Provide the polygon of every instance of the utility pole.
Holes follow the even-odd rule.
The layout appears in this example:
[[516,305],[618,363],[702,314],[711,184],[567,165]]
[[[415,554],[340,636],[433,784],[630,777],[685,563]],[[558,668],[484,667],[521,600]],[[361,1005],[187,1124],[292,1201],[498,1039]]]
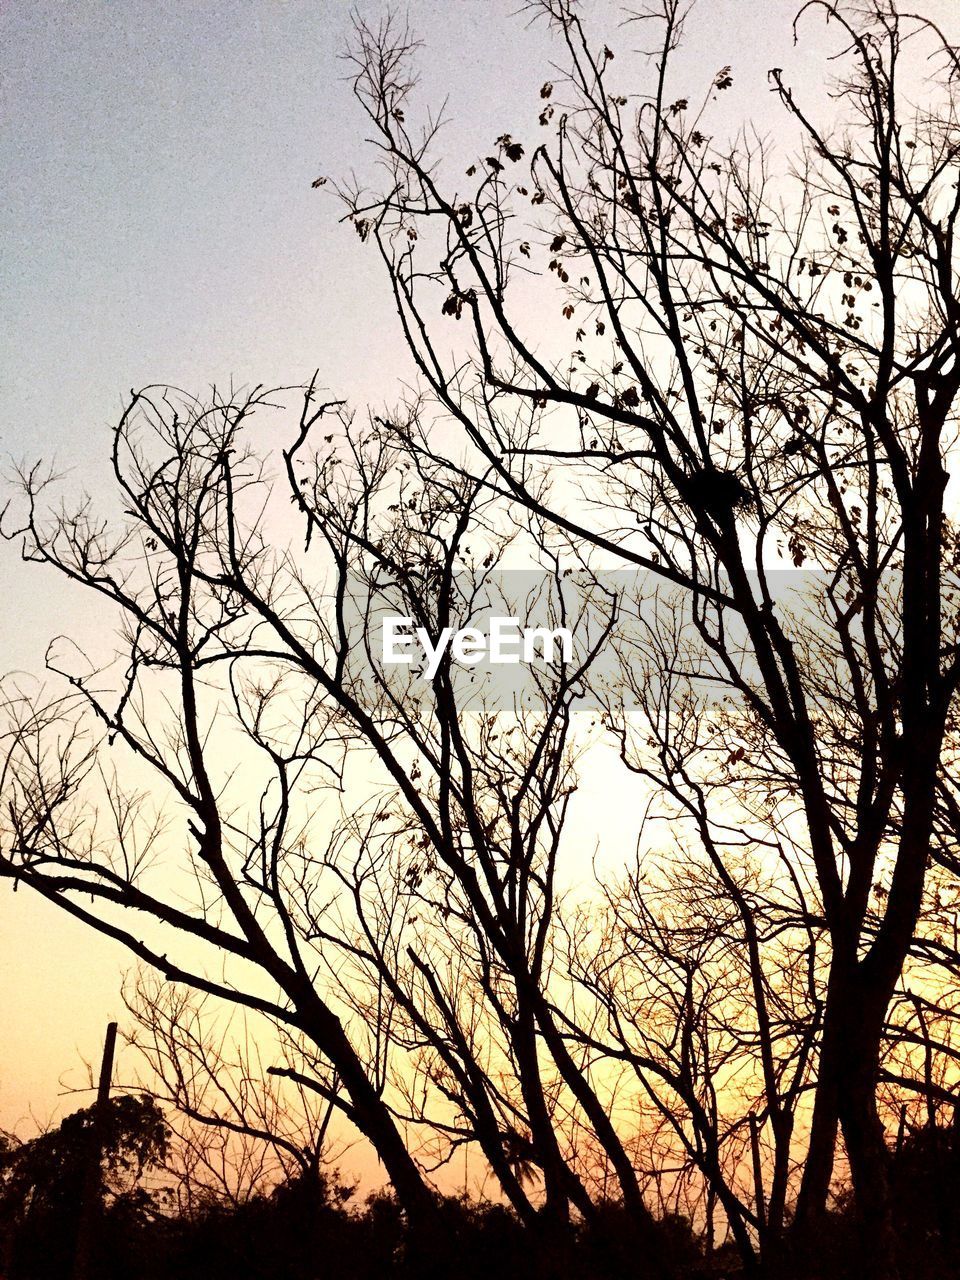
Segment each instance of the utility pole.
[[108,1108],[118,1023],[112,1022],[107,1026],[97,1096],[92,1117],[90,1148],[88,1153],[79,1215],[74,1258],[73,1280],[88,1280],[91,1249],[98,1208],[100,1204],[101,1164],[104,1124]]

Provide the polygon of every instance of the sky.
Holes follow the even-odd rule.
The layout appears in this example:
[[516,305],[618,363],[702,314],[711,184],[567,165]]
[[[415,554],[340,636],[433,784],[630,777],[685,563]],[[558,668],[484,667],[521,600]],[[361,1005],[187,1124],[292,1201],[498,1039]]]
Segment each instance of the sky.
[[[320,368],[321,382],[358,405],[388,403],[411,372],[375,254],[363,251],[328,189],[311,190],[314,177],[371,173],[372,156],[342,56],[350,35],[350,5],[326,0],[7,0],[0,11],[3,207],[0,237],[3,338],[0,344],[0,450],[5,462],[55,457],[67,471],[67,490],[102,485],[111,425],[131,387],[167,381],[198,391],[212,383],[298,383]],[[82,1058],[96,1059],[107,1019],[120,1014],[119,979],[129,962],[122,952],[44,905],[0,887],[0,1128],[24,1132],[77,1105],[59,1083],[83,1084]],[[540,84],[551,77],[549,32],[520,12],[520,0],[411,0],[405,11],[422,42],[420,101],[435,105],[448,98],[444,154],[470,162],[505,131],[521,139],[535,136]],[[689,22],[690,41],[682,66],[694,86],[731,63],[737,92],[728,106],[775,133],[776,118],[765,75],[770,66],[792,68],[800,80],[821,73],[828,37],[817,27],[811,42],[794,51],[789,27],[795,5],[784,0],[702,0]],[[41,673],[45,644],[61,630],[94,637],[99,621],[89,605],[41,570],[25,568],[10,545],[0,546],[6,618],[0,640],[0,669]],[[587,18],[616,52],[641,43],[637,26],[619,27],[619,7],[604,0],[585,0]],[[954,0],[915,0],[914,7],[960,35]],[[379,0],[359,0],[358,12],[374,22],[385,9]]]

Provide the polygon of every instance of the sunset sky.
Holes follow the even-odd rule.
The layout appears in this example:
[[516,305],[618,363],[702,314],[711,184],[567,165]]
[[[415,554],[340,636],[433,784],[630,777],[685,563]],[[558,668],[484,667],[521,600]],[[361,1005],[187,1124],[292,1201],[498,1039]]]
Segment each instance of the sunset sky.
[[[110,428],[129,389],[155,381],[201,390],[211,383],[301,383],[319,366],[323,383],[358,406],[388,402],[411,371],[375,253],[364,251],[329,190],[311,190],[314,177],[372,173],[367,132],[341,57],[350,36],[350,5],[325,0],[8,0],[0,17],[4,129],[3,276],[5,332],[0,355],[0,446],[6,459],[56,458],[70,473],[68,487],[97,489],[105,474]],[[75,1104],[60,1097],[59,1078],[82,1085],[81,1055],[95,1060],[107,1018],[121,1014],[118,990],[129,957],[53,909],[0,886],[0,978],[4,990],[0,1045],[0,1128],[25,1132]],[[504,131],[535,144],[540,85],[552,75],[546,24],[529,25],[516,0],[410,0],[409,26],[423,40],[421,103],[436,105],[448,98],[443,154],[466,166]],[[778,119],[765,81],[768,67],[822,71],[823,29],[799,52],[792,47],[793,0],[703,0],[691,17],[684,59],[693,94],[726,62],[732,65],[735,91],[725,109],[772,132]],[[0,666],[42,676],[44,649],[57,632],[70,631],[83,645],[99,638],[97,611],[48,573],[20,565],[15,546],[0,546],[6,605]],[[643,46],[642,30],[618,25],[619,5],[586,2],[596,32],[617,51]],[[953,0],[920,0],[921,9],[958,36],[960,23]],[[383,10],[382,0],[359,0],[359,12],[373,21]],[[602,760],[592,766],[592,787],[602,786]]]

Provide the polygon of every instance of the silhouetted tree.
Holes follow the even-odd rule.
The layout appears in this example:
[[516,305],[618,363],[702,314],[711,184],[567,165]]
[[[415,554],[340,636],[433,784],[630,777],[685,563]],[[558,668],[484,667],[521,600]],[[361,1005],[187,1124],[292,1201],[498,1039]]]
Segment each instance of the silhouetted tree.
[[[303,1063],[303,1043],[286,1044],[284,1028],[180,986],[173,986],[142,970],[125,986],[124,999],[130,1018],[125,1039],[139,1054],[142,1085],[164,1107],[169,1133],[166,1167],[180,1211],[188,1216],[198,1207],[215,1203],[239,1204],[294,1179],[308,1184],[311,1178],[327,1178],[329,1168],[343,1148],[329,1134],[335,1104],[297,1081],[271,1073],[267,1066],[285,1062],[291,1067]],[[336,1186],[346,1200],[350,1189]]]
[[8,1139],[0,1153],[0,1231],[11,1278],[65,1277],[71,1273],[84,1188],[90,1162],[97,1154],[92,1144],[97,1142],[103,1173],[99,1185],[94,1254],[96,1270],[108,1259],[111,1269],[120,1263],[125,1248],[158,1210],[150,1194],[139,1184],[143,1172],[161,1167],[167,1152],[168,1131],[162,1113],[152,1097],[119,1095],[110,1099],[101,1117],[95,1117],[95,1107],[70,1114],[58,1127],[20,1144]]
[[[596,640],[581,657],[547,668],[517,700],[497,705],[445,656],[432,679],[380,667],[379,621],[385,611],[411,617],[433,637],[469,622],[491,600],[510,610],[563,610],[563,576],[535,521],[515,527],[475,481],[450,479],[445,462],[424,457],[415,410],[402,431],[378,422],[362,433],[334,405],[316,405],[312,383],[282,468],[307,541],[298,549],[273,512],[264,462],[244,443],[248,417],[273,405],[267,392],[202,403],[167,388],[135,394],[114,433],[113,472],[125,513],[115,519],[47,505],[50,479],[36,470],[23,474],[23,553],[100,595],[114,611],[126,651],[122,663],[91,671],[61,644],[48,663],[73,694],[50,702],[11,691],[5,785],[7,830],[0,871],[123,944],[167,979],[263,1015],[283,1032],[284,1053],[266,1070],[318,1095],[369,1138],[422,1241],[439,1239],[436,1198],[402,1131],[412,1125],[458,1144],[477,1143],[517,1212],[531,1224],[565,1231],[572,1209],[587,1217],[595,1210],[566,1117],[596,1135],[654,1255],[652,1225],[635,1169],[590,1070],[590,1050],[572,1049],[545,990],[551,968],[557,861],[572,778],[571,720],[585,671],[611,624],[600,617]],[[531,599],[508,600],[495,576],[504,549],[517,538],[546,560]],[[534,1205],[510,1164],[511,1134],[528,1131],[544,1187],[543,1205]],[[175,1081],[171,1099],[199,1117],[279,1136],[276,1127],[195,1106],[195,1078]],[[157,1007],[155,1054],[183,1065],[183,1027]],[[334,429],[315,453],[312,438],[332,412]]]
[[[586,29],[587,18],[571,0],[545,0],[529,7],[554,27],[565,63],[540,91],[549,140],[530,147],[505,132],[459,181],[446,181],[433,122],[417,129],[408,35],[395,23],[356,29],[357,96],[369,114],[388,179],[381,195],[344,190],[360,240],[375,244],[387,269],[406,338],[424,379],[480,460],[487,485],[581,542],[678,590],[697,653],[671,680],[691,691],[713,686],[723,713],[701,714],[676,750],[667,739],[682,713],[674,701],[649,751],[641,729],[623,750],[628,762],[664,786],[720,875],[731,857],[723,804],[754,815],[748,837],[773,850],[786,842],[809,878],[830,951],[813,993],[820,1021],[815,1098],[797,1211],[798,1226],[809,1231],[824,1212],[841,1124],[872,1275],[894,1274],[888,1160],[875,1092],[887,1014],[920,919],[948,726],[960,677],[954,591],[958,542],[944,503],[960,382],[960,308],[957,293],[957,52],[933,23],[882,0],[860,7],[818,1],[803,7],[797,32],[824,18],[839,42],[827,99],[795,93],[777,68],[769,73],[793,156],[785,161],[747,131],[727,143],[713,103],[734,84],[729,66],[698,88],[679,81],[672,58],[682,38],[685,10],[666,0],[644,15],[662,31],[645,81]],[[766,1062],[762,1088],[780,1162],[788,1146],[792,1108]],[[748,897],[740,914],[758,1018],[767,1003]],[[807,570],[800,593],[785,592],[777,575],[790,565]],[[572,351],[548,322],[553,307],[576,332]],[[535,292],[530,273],[556,277],[560,296]],[[713,784],[717,761],[736,763],[720,789]],[[592,503],[568,502],[578,488]]]

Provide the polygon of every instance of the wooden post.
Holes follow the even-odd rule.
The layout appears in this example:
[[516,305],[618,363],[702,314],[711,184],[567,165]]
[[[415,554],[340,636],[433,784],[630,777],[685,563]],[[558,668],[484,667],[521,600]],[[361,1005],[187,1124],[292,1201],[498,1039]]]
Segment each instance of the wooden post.
[[902,1104],[900,1108],[898,1128],[895,1146],[895,1154],[900,1155],[903,1147],[906,1127],[907,1109],[906,1104]]
[[91,1138],[78,1221],[73,1270],[73,1280],[87,1280],[94,1229],[100,1201],[101,1163],[104,1121],[108,1108],[118,1023],[110,1022],[106,1032],[98,1088],[91,1126]]

